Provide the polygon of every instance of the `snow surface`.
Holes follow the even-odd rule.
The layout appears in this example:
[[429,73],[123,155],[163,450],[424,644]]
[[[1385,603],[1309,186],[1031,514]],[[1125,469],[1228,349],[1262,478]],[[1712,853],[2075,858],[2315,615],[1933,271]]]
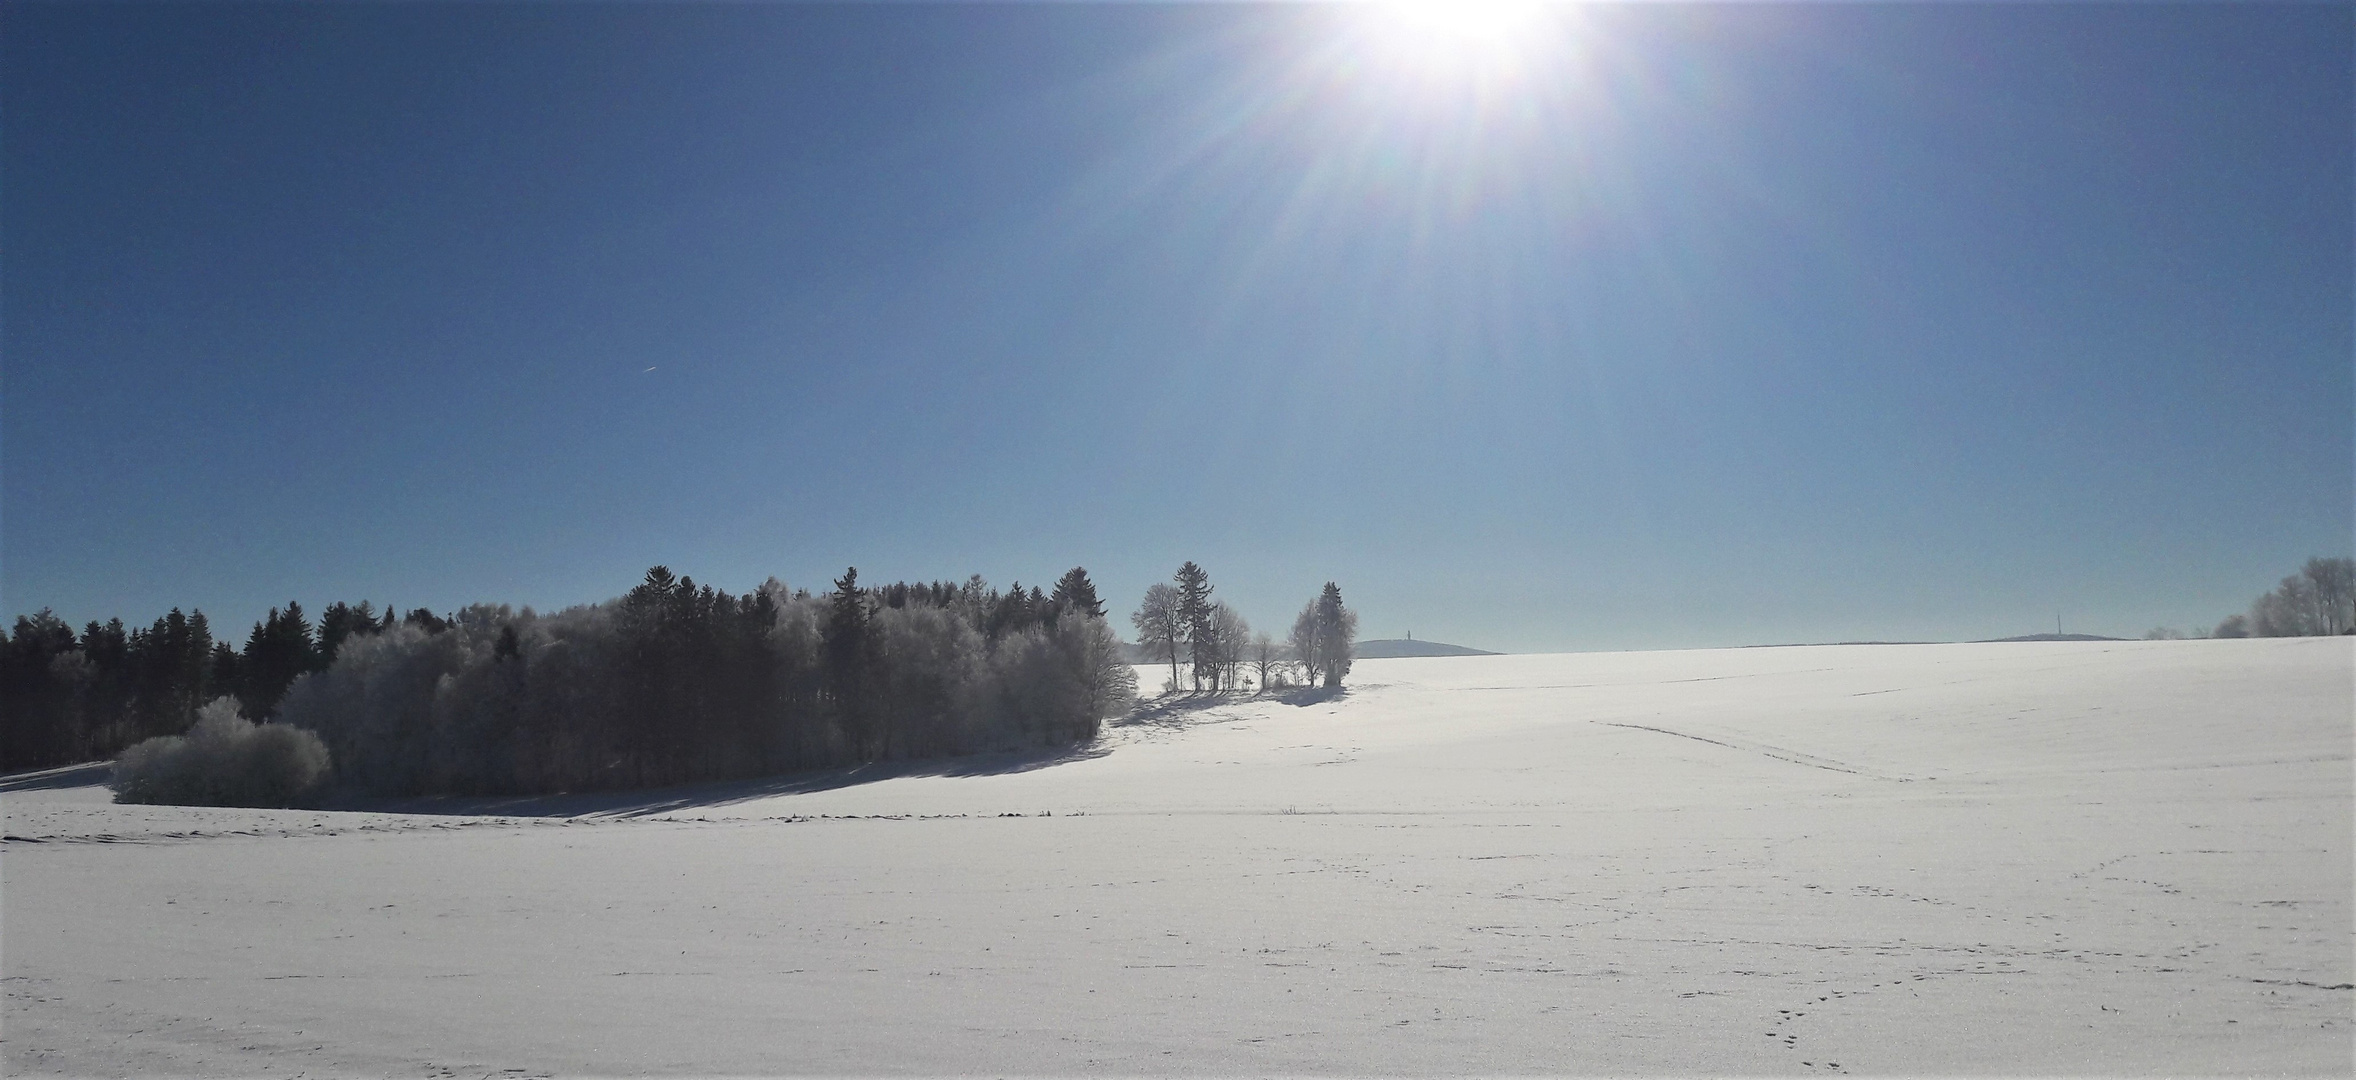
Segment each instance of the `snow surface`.
[[442,813],[347,813],[112,806],[85,773],[0,786],[8,836],[1,868],[6,1073],[427,1075],[820,1073],[2345,1074],[2351,1071],[2351,746],[2356,737],[2356,647],[2344,639],[1831,647],[1364,661],[1338,700],[1162,704],[1080,753],[961,761],[593,799],[409,805]]

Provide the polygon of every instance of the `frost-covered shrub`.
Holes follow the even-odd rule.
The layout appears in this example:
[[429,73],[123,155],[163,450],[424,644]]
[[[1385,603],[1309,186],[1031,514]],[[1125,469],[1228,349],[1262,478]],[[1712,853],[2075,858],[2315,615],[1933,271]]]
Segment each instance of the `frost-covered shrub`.
[[330,774],[330,755],[324,743],[312,733],[279,723],[255,724],[239,715],[236,699],[222,697],[203,707],[188,734],[147,739],[125,750],[114,765],[115,801],[123,803],[273,807],[291,806],[319,790]]

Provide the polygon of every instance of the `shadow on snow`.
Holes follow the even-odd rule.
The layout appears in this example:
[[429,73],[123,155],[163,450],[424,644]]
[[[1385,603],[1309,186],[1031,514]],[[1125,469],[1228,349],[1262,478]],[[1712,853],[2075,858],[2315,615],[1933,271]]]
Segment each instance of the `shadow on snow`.
[[330,801],[322,809],[387,813],[530,817],[639,817],[702,807],[719,807],[779,796],[809,794],[893,779],[913,777],[972,777],[1013,774],[1104,756],[1111,748],[1095,742],[1072,746],[1036,748],[955,757],[882,762],[734,781],[707,782],[650,789],[510,796],[351,797]]
[[1183,727],[1192,715],[1220,706],[1271,701],[1303,708],[1346,696],[1347,688],[1308,687],[1247,694],[1212,692],[1171,692],[1143,702],[1121,719],[1111,722],[1111,726]]
[[[1113,749],[1100,739],[1081,745],[1024,749],[954,757],[882,762],[734,781],[709,782],[650,789],[505,796],[345,796],[332,798],[315,807],[327,810],[460,816],[569,817],[591,816],[638,817],[701,807],[727,806],[770,797],[809,794],[899,778],[1008,775],[1106,756]],[[1272,701],[1301,708],[1338,699],[1347,693],[1346,688],[1307,687],[1244,695],[1208,692],[1166,694],[1144,702],[1107,726],[1184,727],[1195,714],[1223,705]],[[113,762],[94,762],[0,776],[0,793],[49,790],[108,784]]]
[[100,761],[11,774],[0,778],[0,793],[61,789],[103,784],[111,780],[112,761]]

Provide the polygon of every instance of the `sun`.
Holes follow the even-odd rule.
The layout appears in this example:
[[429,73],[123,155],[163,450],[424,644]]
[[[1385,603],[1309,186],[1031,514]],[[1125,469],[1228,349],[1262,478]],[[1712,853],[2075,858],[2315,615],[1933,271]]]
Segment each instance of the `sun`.
[[1390,0],[1370,5],[1380,18],[1388,20],[1400,35],[1440,48],[1455,46],[1486,47],[1510,43],[1539,17],[1544,5],[1533,0]]
[[1536,0],[1388,0],[1365,5],[1365,14],[1376,45],[1392,59],[1431,69],[1492,69],[1517,64],[1545,23],[1548,5]]

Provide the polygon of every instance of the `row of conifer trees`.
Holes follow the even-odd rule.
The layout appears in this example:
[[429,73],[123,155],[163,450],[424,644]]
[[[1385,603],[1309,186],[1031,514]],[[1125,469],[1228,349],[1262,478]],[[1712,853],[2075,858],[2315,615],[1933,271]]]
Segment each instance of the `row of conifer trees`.
[[[88,622],[79,633],[48,610],[16,617],[12,631],[0,636],[0,767],[13,770],[105,758],[140,740],[187,730],[204,704],[219,697],[236,698],[244,715],[255,720],[269,716],[298,676],[327,669],[345,640],[391,628],[397,621],[389,608],[380,618],[371,604],[331,603],[315,627],[298,603],[292,602],[255,624],[242,649],[214,637],[204,612],[174,610],[145,627],[126,627],[121,619]],[[423,608],[406,616],[412,625],[440,628],[447,622]]]

